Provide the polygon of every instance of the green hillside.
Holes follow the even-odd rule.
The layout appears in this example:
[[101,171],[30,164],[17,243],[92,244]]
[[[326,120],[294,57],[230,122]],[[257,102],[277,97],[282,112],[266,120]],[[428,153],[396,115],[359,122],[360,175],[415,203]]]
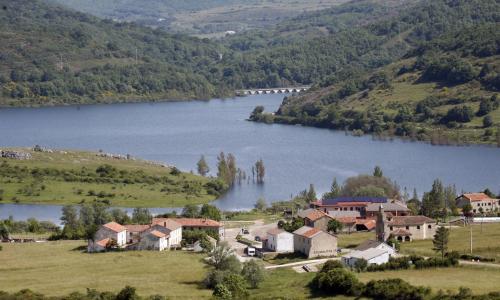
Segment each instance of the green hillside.
[[16,106],[106,102],[126,100],[130,101],[144,99],[205,99],[218,96],[230,95],[233,91],[221,83],[220,68],[220,58],[225,52],[223,48],[207,40],[202,40],[181,35],[173,35],[128,23],[119,23],[108,20],[101,20],[91,16],[38,1],[22,0],[16,1],[0,0],[0,41],[0,106],[12,105]]
[[381,139],[396,135],[416,140],[426,140],[438,144],[500,143],[500,136],[495,128],[500,122],[499,102],[500,80],[500,37],[499,32],[500,8],[492,1],[455,1],[453,6],[446,1],[425,2],[403,12],[391,22],[400,25],[409,24],[408,20],[421,20],[408,28],[386,44],[405,42],[408,48],[405,54],[387,65],[371,70],[365,66],[352,68],[347,72],[343,70],[326,77],[307,93],[285,99],[279,110],[274,115],[261,113],[261,107],[251,117],[255,121],[286,123],[354,131],[355,134],[373,133]]
[[291,3],[289,0],[185,0],[149,0],[145,1],[127,0],[44,0],[64,5],[68,7],[100,17],[124,21],[132,21],[142,25],[150,26],[156,28],[161,28],[170,32],[176,32],[211,37],[221,37],[225,35],[225,31],[234,31],[238,32],[250,29],[265,28],[300,14],[306,11],[314,11],[331,7],[349,0],[296,0]]
[[25,160],[19,160],[7,158],[0,158],[0,203],[39,204],[75,204],[97,200],[109,202],[112,206],[129,207],[179,207],[188,204],[201,204],[211,201],[224,192],[227,187],[216,179],[203,177],[187,173],[180,172],[172,167],[168,167],[138,159],[120,159],[102,155],[98,153],[79,151],[68,151],[38,152],[28,149],[18,148],[13,150],[31,154],[33,158]]

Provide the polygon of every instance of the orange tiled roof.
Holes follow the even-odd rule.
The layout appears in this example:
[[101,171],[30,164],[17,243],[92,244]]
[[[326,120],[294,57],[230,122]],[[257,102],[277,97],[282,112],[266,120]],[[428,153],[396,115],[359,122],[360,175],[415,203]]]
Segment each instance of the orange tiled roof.
[[363,225],[369,230],[371,230],[376,227],[376,221],[372,219],[358,219],[357,221],[356,219],[356,224]]
[[[182,226],[195,227],[221,227],[222,225],[221,223],[214,220],[202,218],[173,218],[169,219],[172,220],[182,225]],[[153,220],[153,224],[157,224],[161,225],[161,221],[162,222],[168,218],[154,218]]]
[[104,223],[103,227],[107,228],[117,233],[119,233],[127,229],[123,226],[115,222],[110,222],[105,224]]
[[272,235],[276,235],[280,233],[284,232],[286,231],[280,228],[274,228],[269,230],[268,229],[267,233]]
[[110,240],[109,238],[105,238],[105,239],[100,240],[96,242],[96,244],[102,247],[106,247],[106,246]]
[[134,232],[138,233],[150,228],[150,225],[144,225],[134,224],[131,224],[127,225],[123,225],[129,233],[130,232]]
[[321,231],[321,230],[316,228],[312,228],[302,234],[304,236],[309,238],[315,235]]
[[159,231],[155,230],[152,231],[148,234],[150,234],[158,238],[161,238],[166,236],[167,235]]
[[172,231],[182,226],[179,222],[175,221],[178,219],[162,218],[154,218],[152,223],[154,224],[152,225],[159,225],[164,227]]
[[344,224],[350,224],[355,223],[357,222],[357,218],[355,217],[339,217],[335,218],[335,219]]
[[473,202],[481,201],[486,200],[494,200],[487,195],[488,194],[482,193],[465,193],[467,194],[463,194],[463,196]]
[[310,219],[311,221],[315,221],[321,218],[326,216],[327,217],[332,218],[329,215],[321,211],[317,210],[312,210],[307,214],[306,218]]

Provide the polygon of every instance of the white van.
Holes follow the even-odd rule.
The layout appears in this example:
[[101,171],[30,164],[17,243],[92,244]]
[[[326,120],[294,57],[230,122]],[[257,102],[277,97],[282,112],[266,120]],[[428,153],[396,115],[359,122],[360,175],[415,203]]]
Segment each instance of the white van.
[[256,249],[253,247],[247,247],[247,255],[249,256],[253,256],[251,257],[255,256],[256,252]]

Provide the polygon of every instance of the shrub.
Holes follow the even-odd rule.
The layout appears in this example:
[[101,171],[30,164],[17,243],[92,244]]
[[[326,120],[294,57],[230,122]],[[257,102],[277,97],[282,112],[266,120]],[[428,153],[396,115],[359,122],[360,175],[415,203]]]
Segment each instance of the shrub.
[[395,300],[416,300],[423,299],[430,294],[430,289],[421,287],[415,287],[406,282],[398,278],[393,279],[388,279],[375,281],[373,280],[367,283],[363,295],[369,297],[376,299]]
[[483,119],[483,126],[484,128],[491,127],[493,124],[493,120],[491,116],[485,116]]
[[320,271],[313,279],[311,283],[311,287],[315,290],[322,292],[329,295],[360,295],[363,289],[363,284],[357,279],[353,273],[343,268],[335,268],[325,271]]
[[214,289],[213,294],[214,297],[218,299],[224,299],[222,300],[230,299],[232,298],[232,294],[227,287],[223,284],[217,284]]

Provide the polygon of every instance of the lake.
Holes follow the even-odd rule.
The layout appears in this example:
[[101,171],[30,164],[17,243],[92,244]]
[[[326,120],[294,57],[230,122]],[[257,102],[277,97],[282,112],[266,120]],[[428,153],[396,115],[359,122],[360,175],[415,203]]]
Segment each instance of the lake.
[[[410,194],[415,187],[420,194],[431,189],[433,179],[440,178],[446,184],[455,184],[458,191],[478,191],[488,187],[495,192],[500,191],[500,148],[480,146],[459,147],[440,146],[396,140],[391,142],[375,141],[370,136],[358,137],[347,136],[343,131],[274,124],[269,125],[245,121],[255,106],[262,105],[269,111],[276,111],[283,98],[283,94],[268,94],[233,99],[204,101],[124,104],[31,108],[0,109],[0,146],[31,146],[38,144],[49,148],[99,150],[115,153],[125,154],[175,165],[184,171],[196,170],[196,163],[202,154],[206,156],[212,171],[216,170],[216,156],[221,151],[234,154],[239,167],[251,175],[251,166],[262,157],[266,168],[265,184],[259,185],[246,182],[236,186],[227,194],[214,203],[224,210],[251,209],[259,197],[264,197],[268,202],[285,200],[314,183],[318,195],[328,190],[334,177],[341,182],[349,176],[371,172],[376,165],[381,166],[385,175],[395,180],[402,188],[407,187]],[[60,207],[0,205],[0,219],[12,214],[17,219],[23,219],[31,216],[49,219],[58,219]]]

